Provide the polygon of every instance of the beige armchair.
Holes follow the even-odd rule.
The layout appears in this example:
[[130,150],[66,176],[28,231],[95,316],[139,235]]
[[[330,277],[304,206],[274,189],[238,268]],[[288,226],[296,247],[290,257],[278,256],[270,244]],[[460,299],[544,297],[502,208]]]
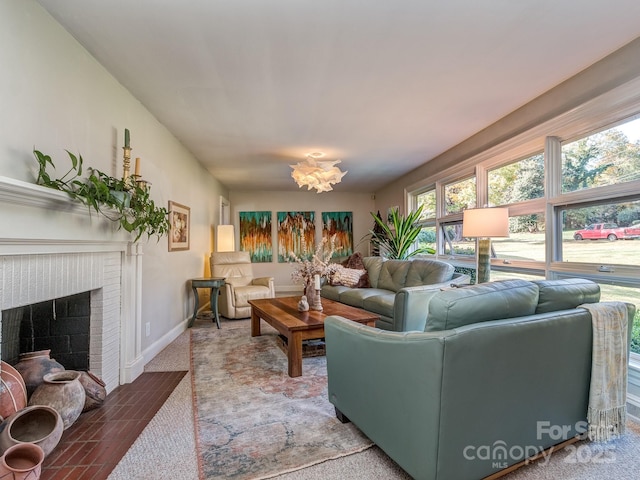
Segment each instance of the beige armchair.
[[221,315],[233,319],[251,317],[251,308],[248,302],[250,300],[275,297],[274,277],[254,278],[249,252],[238,251],[240,252],[212,252],[210,259],[211,273],[213,277],[225,277],[225,285],[221,290],[218,307]]

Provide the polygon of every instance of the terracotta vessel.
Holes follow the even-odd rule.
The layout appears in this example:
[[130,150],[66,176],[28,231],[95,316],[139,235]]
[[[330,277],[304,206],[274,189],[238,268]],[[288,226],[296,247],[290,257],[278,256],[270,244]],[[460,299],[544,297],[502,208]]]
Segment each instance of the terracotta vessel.
[[19,355],[19,361],[14,367],[22,376],[26,385],[28,399],[35,390],[43,381],[43,377],[49,373],[60,372],[65,370],[63,366],[55,360],[50,358],[50,350],[40,350]]
[[15,480],[36,480],[40,479],[42,463],[44,459],[44,452],[40,446],[30,443],[22,443],[11,447],[6,451],[0,459],[0,479]]
[[4,452],[13,446],[23,443],[32,443],[41,447],[46,457],[58,444],[62,436],[64,428],[63,422],[61,416],[54,408],[44,405],[35,405],[26,407],[5,419],[0,425],[0,451]]
[[27,392],[25,383],[20,373],[12,366],[2,360],[0,368],[0,417],[4,419],[17,411],[23,409],[27,404]]
[[85,412],[97,408],[103,404],[106,397],[106,384],[99,378],[91,372],[87,371],[82,371],[79,380],[85,390],[85,402],[83,412]]
[[71,370],[67,370],[60,372],[50,373],[44,376],[42,384],[36,388],[29,400],[29,405],[47,405],[57,410],[62,418],[65,429],[69,428],[77,419],[82,412],[84,407],[86,394],[84,388],[79,380],[80,372]]

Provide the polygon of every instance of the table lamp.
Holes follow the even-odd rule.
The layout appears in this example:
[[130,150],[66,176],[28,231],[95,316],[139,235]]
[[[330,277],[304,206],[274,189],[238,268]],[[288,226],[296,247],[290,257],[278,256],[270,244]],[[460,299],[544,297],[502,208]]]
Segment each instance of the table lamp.
[[218,225],[216,229],[216,252],[231,252],[235,251],[234,225]]
[[472,238],[477,238],[476,255],[476,284],[490,281],[490,270],[491,238],[498,237],[509,237],[509,223],[508,208],[500,207],[492,207],[490,208],[476,208],[463,211],[463,237]]

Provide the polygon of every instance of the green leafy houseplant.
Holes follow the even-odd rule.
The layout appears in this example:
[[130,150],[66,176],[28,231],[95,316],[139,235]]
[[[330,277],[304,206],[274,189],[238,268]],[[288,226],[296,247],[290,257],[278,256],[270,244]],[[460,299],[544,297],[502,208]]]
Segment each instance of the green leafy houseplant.
[[433,254],[436,251],[429,247],[415,247],[416,240],[422,228],[417,223],[420,217],[423,207],[421,205],[417,210],[410,213],[405,217],[400,214],[397,208],[392,210],[389,215],[390,225],[385,222],[377,215],[371,212],[371,214],[375,221],[376,228],[370,231],[371,242],[376,246],[380,248],[381,253],[389,259],[394,259],[405,260],[418,254],[427,253]]
[[96,169],[88,168],[88,176],[83,179],[83,159],[81,155],[77,156],[66,150],[71,162],[71,167],[61,178],[53,178],[47,170],[49,166],[55,170],[55,166],[50,156],[34,149],[34,155],[39,165],[37,184],[65,192],[72,198],[81,202],[110,220],[119,223],[119,227],[128,232],[134,232],[136,242],[145,234],[149,237],[154,236],[161,237],[167,234],[170,227],[167,208],[157,206],[150,197],[150,189],[148,184],[136,181],[136,176],[131,176],[126,179],[119,179],[108,175]]

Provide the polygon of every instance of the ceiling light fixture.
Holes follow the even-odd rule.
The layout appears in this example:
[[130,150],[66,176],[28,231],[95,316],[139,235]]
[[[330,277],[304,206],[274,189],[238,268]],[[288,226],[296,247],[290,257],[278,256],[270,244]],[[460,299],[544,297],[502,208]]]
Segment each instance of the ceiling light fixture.
[[314,152],[306,155],[306,160],[290,166],[293,170],[291,175],[300,188],[306,185],[308,190],[315,188],[319,193],[333,190],[332,185],[339,183],[347,171],[343,172],[335,165],[340,164],[342,160],[324,161],[317,160],[325,155],[321,152]]

